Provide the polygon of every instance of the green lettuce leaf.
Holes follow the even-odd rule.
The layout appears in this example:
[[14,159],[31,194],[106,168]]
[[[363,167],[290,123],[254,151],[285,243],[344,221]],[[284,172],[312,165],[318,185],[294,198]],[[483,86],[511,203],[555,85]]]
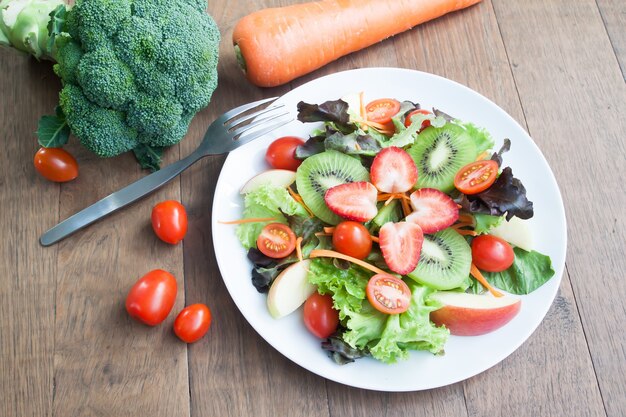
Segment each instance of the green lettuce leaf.
[[479,127],[470,122],[465,123],[457,121],[455,122],[465,128],[470,137],[474,140],[476,147],[477,154],[481,154],[482,152],[490,150],[494,147],[495,143],[491,135],[485,128]]
[[267,224],[273,222],[288,224],[288,221],[285,215],[308,218],[308,214],[301,204],[295,201],[285,187],[278,187],[267,184],[245,195],[244,200],[244,205],[243,218],[275,218],[276,220],[264,222],[246,223],[238,225],[235,233],[246,250],[256,246],[256,240],[262,229]]
[[309,270],[308,279],[310,283],[316,285],[317,289],[320,294],[325,294],[329,293],[333,295],[334,306],[340,313],[340,319],[345,318],[345,311],[357,311],[361,309],[361,305],[366,296],[365,289],[371,274],[356,265],[350,264],[349,269],[341,269],[336,267],[330,258],[316,258],[312,260]]
[[496,227],[501,224],[504,219],[504,216],[494,216],[486,214],[475,213],[473,214],[474,220],[474,230],[477,234],[481,234],[488,233],[491,229]]
[[[515,258],[512,266],[506,270],[498,273],[487,272],[483,272],[484,276],[490,284],[509,293],[521,295],[528,294],[540,287],[544,284],[553,276],[555,272],[552,266],[550,257],[535,251],[526,251],[518,247],[514,247]],[[481,293],[485,291],[484,287],[475,280],[472,280],[472,284],[470,291],[474,293]]]

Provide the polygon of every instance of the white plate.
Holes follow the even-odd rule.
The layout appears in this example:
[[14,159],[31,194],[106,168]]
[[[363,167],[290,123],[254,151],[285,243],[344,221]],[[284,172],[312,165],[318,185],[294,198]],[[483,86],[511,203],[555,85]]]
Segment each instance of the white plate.
[[566,250],[566,228],[564,208],[555,178],[539,149],[520,125],[493,102],[464,86],[439,76],[411,70],[390,68],[367,68],[337,73],[311,81],[285,94],[277,102],[284,103],[295,115],[297,102],[319,103],[338,98],[347,93],[364,91],[367,100],[388,97],[419,102],[424,109],[434,107],[462,120],[487,128],[496,141],[497,150],[506,136],[512,140],[511,151],[504,155],[504,162],[525,185],[528,197],[534,204],[535,214],[531,222],[537,250],[551,256],[555,272],[554,277],[539,289],[523,298],[521,311],[509,324],[490,334],[474,337],[451,336],[445,347],[445,356],[435,356],[426,352],[412,351],[408,360],[389,366],[367,357],[345,366],[336,365],[320,347],[320,341],[308,333],[302,323],[302,309],[280,320],[271,319],[266,307],[266,296],[257,292],[251,283],[251,265],[246,257],[246,252],[236,238],[234,226],[221,224],[217,221],[241,218],[243,200],[238,190],[252,176],[268,168],[264,160],[265,149],[275,139],[286,134],[307,138],[314,125],[295,121],[268,136],[236,150],[227,157],[216,186],[212,218],[212,228],[216,257],[225,285],[238,308],[251,325],[265,340],[286,357],[303,367],[325,378],[351,386],[382,391],[411,391],[435,388],[467,379],[497,364],[518,348],[533,332],[545,316],[556,294],[563,273]]

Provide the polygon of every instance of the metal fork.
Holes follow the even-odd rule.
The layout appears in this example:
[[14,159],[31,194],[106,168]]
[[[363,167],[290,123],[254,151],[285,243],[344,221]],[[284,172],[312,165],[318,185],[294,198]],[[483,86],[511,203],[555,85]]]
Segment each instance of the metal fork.
[[209,126],[201,143],[195,151],[183,159],[149,175],[104,198],[66,219],[43,234],[40,238],[40,245],[49,246],[100,219],[156,190],[174,178],[197,161],[206,156],[227,153],[289,122],[293,119],[283,105],[271,105],[260,110],[248,113],[256,108],[274,101],[277,97],[273,97],[246,104],[231,110],[221,115]]

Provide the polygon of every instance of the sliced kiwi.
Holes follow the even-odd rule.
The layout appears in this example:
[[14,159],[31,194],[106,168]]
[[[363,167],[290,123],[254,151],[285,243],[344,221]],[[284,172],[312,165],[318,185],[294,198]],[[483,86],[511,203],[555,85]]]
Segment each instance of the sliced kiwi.
[[477,150],[473,140],[462,127],[452,123],[448,123],[441,127],[428,127],[419,134],[414,145],[410,147],[407,151],[416,163],[418,170],[417,188],[422,188],[426,187],[439,189],[444,192],[451,192],[454,188],[454,178],[459,169],[477,158]]
[[407,275],[420,283],[439,290],[447,290],[461,287],[468,279],[472,259],[470,246],[460,234],[452,229],[448,228],[434,234],[425,234],[418,264],[415,270]]
[[342,218],[330,210],[325,203],[324,196],[329,188],[346,183],[360,181],[369,181],[369,173],[362,165],[359,160],[338,151],[328,150],[305,159],[298,169],[296,175],[296,183],[297,189],[304,202],[313,213],[324,222],[334,225],[342,221]]

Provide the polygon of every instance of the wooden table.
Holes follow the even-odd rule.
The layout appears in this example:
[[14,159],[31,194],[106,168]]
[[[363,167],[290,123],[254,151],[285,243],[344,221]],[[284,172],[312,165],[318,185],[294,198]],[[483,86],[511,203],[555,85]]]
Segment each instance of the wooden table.
[[[233,25],[240,17],[258,8],[291,3],[284,0],[254,2],[215,0],[208,7],[222,31],[220,84],[209,107],[197,115],[185,140],[165,154],[168,164],[193,151],[213,117],[241,103],[284,93],[316,77],[346,69],[379,66],[419,69],[456,80],[492,99],[527,129],[550,163],[562,191],[569,227],[566,269],[559,292],[548,315],[528,341],[500,364],[469,380],[430,391],[407,393],[382,393],[351,388],[320,378],[282,357],[247,324],[226,291],[215,261],[210,223],[213,193],[224,157],[206,158],[154,195],[52,247],[42,248],[37,241],[43,231],[80,209],[146,173],[140,171],[130,154],[103,161],[74,144],[68,146],[80,162],[80,178],[64,185],[47,182],[35,173],[31,162],[37,147],[34,133],[39,117],[54,108],[60,86],[48,63],[40,63],[11,51],[0,50],[0,122],[3,148],[0,154],[0,228],[4,236],[0,243],[0,416],[367,416],[626,416],[626,279],[624,210],[626,163],[626,3],[622,0],[486,0],[470,9],[449,15],[339,60],[286,86],[264,90],[248,84],[237,70],[230,42]],[[193,302],[207,302],[215,315],[209,335],[194,345],[183,345],[171,332],[174,313],[162,325],[150,329],[129,319],[122,306],[125,294],[136,279],[157,266],[175,273],[180,289],[175,310]],[[164,198],[181,200],[187,208],[191,227],[183,244],[173,247],[156,240],[148,222],[151,206]]]

